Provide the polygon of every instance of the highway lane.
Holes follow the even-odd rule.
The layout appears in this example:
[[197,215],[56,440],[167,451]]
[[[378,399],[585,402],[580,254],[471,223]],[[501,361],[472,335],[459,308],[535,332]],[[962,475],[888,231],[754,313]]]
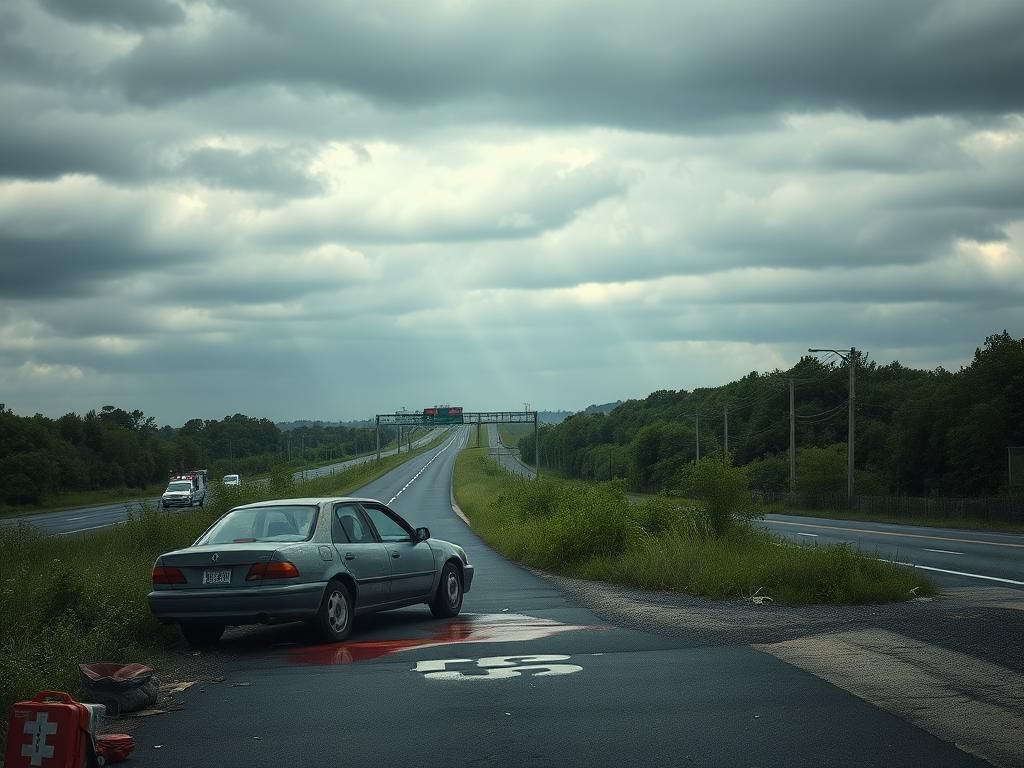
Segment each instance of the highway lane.
[[[802,545],[851,544],[870,556],[912,565],[924,571],[928,577],[941,586],[967,586],[976,585],[999,586],[1024,589],[1024,535],[995,533],[901,525],[770,514],[759,524],[778,535]],[[496,425],[488,425],[489,455],[508,471],[532,477],[534,471],[522,463],[512,450],[502,445]]]
[[883,559],[914,565],[940,586],[996,586],[1024,589],[1024,535],[974,531],[772,514],[766,516],[761,525],[779,536],[806,545],[849,543],[866,554]]
[[[58,511],[0,517],[0,525],[30,524],[51,535],[68,535],[84,533],[122,523],[133,511],[137,513],[145,503],[156,508],[161,497],[150,497]],[[297,471],[293,475],[294,480],[313,479],[336,473],[357,465],[375,460],[377,454],[371,454],[320,467]],[[438,428],[413,442],[413,447],[417,448],[430,442],[442,434],[448,428]],[[381,452],[382,457],[394,455],[398,448],[391,448]],[[215,493],[219,483],[213,482],[209,487],[208,493]],[[251,482],[267,482],[259,480]]]
[[535,476],[535,470],[525,464],[519,459],[517,451],[504,445],[501,441],[497,425],[493,424],[486,425],[488,432],[488,452],[492,459],[511,472],[531,478]]
[[181,694],[183,709],[140,723],[136,758],[155,768],[304,765],[415,766],[727,766],[980,766],[986,764],[946,742],[777,657],[743,645],[704,647],[608,624],[569,599],[552,583],[496,555],[451,511],[449,492],[456,450],[469,434],[463,427],[453,443],[417,458],[361,489],[360,494],[387,500],[411,522],[464,546],[478,574],[458,619],[434,620],[423,606],[360,619],[354,637],[345,644],[314,645],[295,625],[229,631],[221,645],[226,681],[194,686]]

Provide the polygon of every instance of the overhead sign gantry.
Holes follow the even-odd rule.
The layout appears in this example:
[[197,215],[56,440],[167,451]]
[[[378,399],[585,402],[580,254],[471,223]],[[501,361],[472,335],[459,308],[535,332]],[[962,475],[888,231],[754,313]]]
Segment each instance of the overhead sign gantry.
[[[520,411],[466,412],[459,406],[435,406],[424,409],[422,413],[399,412],[391,414],[376,414],[376,432],[377,458],[379,462],[381,453],[380,436],[380,426],[397,426],[400,430],[404,427],[432,427],[465,424],[476,424],[478,443],[480,435],[480,425],[487,424],[533,423],[536,450],[534,455],[539,457],[539,428],[538,411]],[[539,465],[536,474],[539,478]]]

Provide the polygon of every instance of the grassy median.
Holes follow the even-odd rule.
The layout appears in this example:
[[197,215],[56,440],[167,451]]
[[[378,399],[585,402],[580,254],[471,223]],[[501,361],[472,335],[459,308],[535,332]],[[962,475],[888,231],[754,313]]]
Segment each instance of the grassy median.
[[[82,536],[45,536],[29,526],[0,527],[0,712],[6,713],[10,705],[43,689],[64,690],[73,694],[79,690],[79,662],[142,662],[158,668],[161,654],[181,643],[177,630],[159,625],[151,616],[146,600],[153,561],[162,553],[189,545],[220,515],[239,504],[275,498],[345,495],[419,454],[432,449],[451,437],[446,433],[428,445],[409,453],[359,465],[340,473],[306,482],[294,482],[289,469],[272,474],[269,486],[256,484],[222,489],[206,508],[171,514],[147,510],[123,524]],[[6,719],[0,725],[0,748],[2,743]]]
[[847,546],[797,547],[746,523],[736,523],[720,534],[699,505],[658,496],[630,504],[620,484],[595,485],[555,479],[532,481],[506,473],[480,450],[465,450],[457,459],[454,484],[456,499],[478,535],[504,555],[529,566],[578,577],[626,584],[652,590],[669,590],[717,598],[769,597],[776,602],[791,605],[821,603],[846,604],[890,602],[935,591],[926,579],[912,571],[862,556]]

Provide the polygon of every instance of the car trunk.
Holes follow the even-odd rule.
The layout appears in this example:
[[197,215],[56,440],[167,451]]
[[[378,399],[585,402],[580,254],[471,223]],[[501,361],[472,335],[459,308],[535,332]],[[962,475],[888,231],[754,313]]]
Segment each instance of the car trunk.
[[220,589],[254,587],[261,584],[261,579],[249,581],[246,578],[253,564],[271,562],[280,545],[273,543],[248,543],[240,544],[210,545],[172,552],[161,556],[158,566],[179,568],[186,578],[186,584],[162,585],[163,588],[176,589],[214,588]]

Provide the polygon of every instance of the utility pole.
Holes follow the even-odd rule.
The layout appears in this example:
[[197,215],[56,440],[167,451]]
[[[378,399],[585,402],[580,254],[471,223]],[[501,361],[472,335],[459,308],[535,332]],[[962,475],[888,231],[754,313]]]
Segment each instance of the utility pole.
[[534,418],[535,448],[535,478],[540,480],[540,465],[539,442],[539,425],[538,414],[535,410],[533,414]]
[[699,430],[699,412],[695,414],[695,422],[696,444],[696,462],[700,462],[700,453]]
[[376,461],[379,462],[380,460],[380,428],[379,415],[376,418]]
[[855,372],[857,357],[857,350],[851,346],[848,363],[849,369],[849,405],[848,428],[848,501],[852,505],[854,498],[854,479],[855,473],[854,464],[855,442]]
[[403,432],[403,428],[400,424],[397,431],[399,431],[397,445],[396,455],[400,455],[401,451]]
[[794,382],[792,378],[789,381],[789,480],[791,493],[795,493],[795,411]]
[[724,427],[724,453],[727,460],[729,455],[728,426],[728,409],[727,405],[723,405]]
[[848,433],[848,504],[853,505],[855,488],[854,479],[855,437],[855,372],[857,356],[857,351],[854,346],[848,350],[820,349],[808,349],[810,353],[821,352],[833,352],[847,362],[849,368]]

